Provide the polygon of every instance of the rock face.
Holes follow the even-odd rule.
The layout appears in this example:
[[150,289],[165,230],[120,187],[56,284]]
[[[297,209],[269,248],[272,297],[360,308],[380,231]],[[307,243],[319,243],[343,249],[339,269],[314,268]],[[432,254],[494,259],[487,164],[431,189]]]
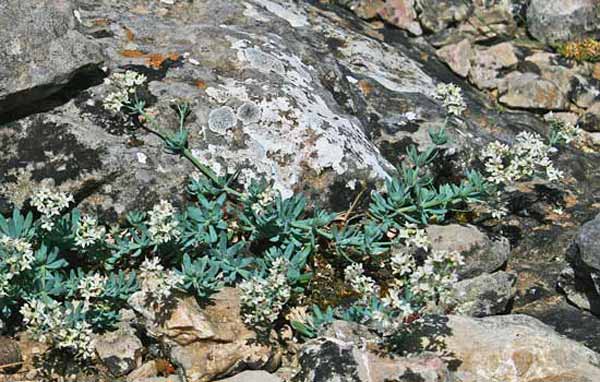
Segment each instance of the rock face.
[[443,226],[431,225],[426,228],[427,234],[432,244],[432,248],[438,250],[459,251],[465,258],[465,265],[460,267],[458,271],[461,278],[470,278],[485,273],[491,273],[502,267],[508,259],[510,254],[510,244],[505,238],[491,239],[477,228],[473,226],[465,226],[454,224]]
[[98,45],[75,30],[76,20],[73,13],[74,9],[70,1],[62,0],[43,0],[34,2],[14,0],[5,0],[0,5],[0,27],[3,32],[0,38],[0,107],[0,118],[14,108],[28,104],[31,108],[37,102],[59,91],[77,76],[98,67],[104,61]]
[[444,350],[460,361],[456,373],[457,379],[464,382],[496,381],[511,382],[569,381],[590,382],[600,380],[600,356],[584,346],[558,335],[550,328],[534,318],[522,315],[510,315],[477,319],[460,316],[448,316],[445,324],[450,334],[443,339]]
[[597,35],[600,31],[598,27],[598,22],[600,19],[600,14],[597,7],[598,5],[595,0],[564,0],[560,1],[532,0],[528,9],[527,18],[528,30],[534,37],[541,41],[548,43],[571,40],[583,37],[589,35]]

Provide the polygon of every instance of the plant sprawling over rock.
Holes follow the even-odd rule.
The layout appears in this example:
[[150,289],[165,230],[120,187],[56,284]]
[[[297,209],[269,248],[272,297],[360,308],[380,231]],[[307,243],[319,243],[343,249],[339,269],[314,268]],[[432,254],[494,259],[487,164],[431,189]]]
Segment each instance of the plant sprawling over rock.
[[[125,112],[134,122],[163,139],[166,151],[184,157],[195,165],[200,174],[191,178],[187,191],[191,203],[179,207],[164,199],[147,212],[130,211],[121,223],[105,226],[96,217],[77,210],[73,196],[62,191],[41,188],[23,209],[15,209],[12,216],[0,217],[0,319],[20,323],[15,329],[26,327],[35,336],[84,360],[92,356],[93,333],[112,329],[132,293],[142,290],[149,307],[158,312],[170,309],[169,302],[178,291],[190,293],[203,303],[224,285],[239,286],[242,293],[242,306],[246,323],[263,333],[284,323],[286,316],[299,334],[309,337],[317,336],[322,325],[338,317],[367,324],[387,337],[402,333],[427,312],[436,310],[457,278],[456,269],[463,263],[459,253],[433,250],[422,227],[430,222],[442,223],[450,213],[497,196],[505,184],[542,173],[552,180],[560,176],[549,158],[551,151],[537,136],[520,134],[512,149],[499,143],[488,147],[483,155],[487,177],[474,170],[468,171],[457,184],[439,182],[430,169],[448,140],[444,129],[429,132],[434,145],[421,152],[412,146],[407,153],[407,160],[396,176],[386,180],[383,191],[373,191],[367,208],[359,208],[359,199],[345,215],[316,209],[301,194],[284,199],[267,180],[255,180],[245,189],[236,184],[236,174],[221,176],[199,161],[188,148],[188,134],[184,126],[189,108],[184,104],[175,104],[179,120],[178,131],[163,131],[136,90],[146,79],[133,71],[111,76],[116,91],[106,99],[105,107],[112,112]],[[332,269],[328,282],[342,282],[348,297],[337,301],[319,301],[312,298],[312,291],[323,286],[313,276],[321,273],[324,262]],[[448,120],[459,118],[465,108],[459,87],[447,85],[438,87],[438,97],[448,109]]]

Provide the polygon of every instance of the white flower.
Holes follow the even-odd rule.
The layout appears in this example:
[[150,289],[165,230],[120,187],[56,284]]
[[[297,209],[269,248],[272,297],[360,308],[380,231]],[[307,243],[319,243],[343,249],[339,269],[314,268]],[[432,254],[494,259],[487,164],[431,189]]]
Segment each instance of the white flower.
[[106,232],[106,228],[98,225],[97,219],[91,216],[82,216],[79,223],[75,236],[75,242],[79,247],[84,248],[88,247],[101,240],[102,240]]
[[149,213],[150,219],[148,224],[150,237],[155,244],[164,244],[180,236],[180,232],[178,229],[178,223],[175,217],[176,211],[172,204],[167,201],[163,200],[158,204],[157,203]]
[[379,287],[373,279],[365,275],[362,263],[355,263],[345,268],[344,275],[345,273],[345,280],[352,288],[355,292],[359,294],[364,302],[368,302],[372,296],[377,296],[379,293]]
[[549,156],[552,148],[545,144],[540,136],[536,134],[527,132],[521,132],[515,138],[515,143],[511,146],[498,142],[491,142],[482,152],[482,156],[484,161],[485,169],[488,174],[488,180],[497,184],[512,184],[520,180],[542,173],[551,181],[556,181],[563,177],[563,173],[555,168]]
[[54,227],[54,219],[60,215],[62,210],[68,207],[74,200],[71,194],[64,192],[57,191],[55,192],[46,187],[42,187],[35,193],[31,199],[31,205],[37,209],[42,215],[41,219],[42,223],[42,228],[49,231]]
[[271,325],[279,316],[291,296],[291,287],[288,283],[287,278],[287,270],[289,266],[289,262],[283,258],[277,258],[273,263],[266,278],[258,277],[254,277],[239,284],[238,286],[241,291],[241,303],[244,311],[243,316],[244,322],[261,330],[267,330]]
[[106,283],[106,277],[103,276],[97,273],[85,276],[81,279],[79,283],[78,288],[79,293],[86,303],[91,299],[101,296],[105,289]]
[[160,259],[155,258],[151,259],[147,259],[141,264],[139,278],[141,281],[141,290],[148,301],[152,301],[153,308],[159,310],[171,299],[173,292],[179,288],[183,282],[183,276],[174,271],[165,271],[164,267],[160,264]]
[[458,117],[461,116],[466,109],[466,105],[463,97],[461,88],[456,85],[451,83],[447,84],[441,84],[437,85],[435,93],[433,96],[437,99],[442,101],[444,107],[447,109],[448,113],[454,115]]
[[34,260],[32,245],[24,239],[20,238],[16,239],[0,234],[0,260],[7,264],[11,272],[6,277],[11,280],[13,276],[31,268],[31,265]]
[[146,83],[147,77],[134,71],[127,71],[124,73],[115,73],[105,80],[105,84],[114,87],[113,91],[106,96],[103,102],[105,109],[114,112],[121,111],[122,107],[132,102],[131,101],[130,96],[136,91],[136,87]]

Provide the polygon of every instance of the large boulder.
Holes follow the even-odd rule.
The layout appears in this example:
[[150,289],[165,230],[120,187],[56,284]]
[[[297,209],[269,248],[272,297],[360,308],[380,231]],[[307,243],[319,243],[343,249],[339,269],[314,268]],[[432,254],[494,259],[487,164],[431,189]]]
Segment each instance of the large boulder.
[[14,108],[27,107],[34,110],[40,106],[37,102],[61,90],[80,74],[79,81],[86,81],[86,75],[98,68],[103,60],[99,46],[76,30],[76,20],[72,3],[65,0],[45,0],[35,1],[7,0],[0,3],[0,27],[2,31],[0,38],[0,124]]
[[457,379],[463,382],[497,381],[510,382],[539,382],[543,381],[572,382],[591,382],[600,380],[600,355],[580,344],[557,334],[552,328],[531,317],[523,315],[509,315],[481,318],[477,319],[463,316],[449,316],[441,320],[437,327],[444,326],[446,335],[441,340],[444,352],[455,358],[457,367],[456,374]]
[[530,34],[540,41],[547,43],[552,43],[576,39],[590,35],[598,35],[600,31],[598,27],[600,19],[600,14],[597,1],[593,0],[563,0],[559,1],[537,0],[532,0],[529,6],[527,14],[527,23]]
[[368,350],[353,342],[347,342],[334,338],[324,337],[308,342],[303,346],[299,355],[300,371],[293,379],[294,382],[325,382],[336,381],[369,382],[401,381],[446,382],[452,381],[448,368],[442,360],[434,355],[425,355],[407,358],[382,355]]

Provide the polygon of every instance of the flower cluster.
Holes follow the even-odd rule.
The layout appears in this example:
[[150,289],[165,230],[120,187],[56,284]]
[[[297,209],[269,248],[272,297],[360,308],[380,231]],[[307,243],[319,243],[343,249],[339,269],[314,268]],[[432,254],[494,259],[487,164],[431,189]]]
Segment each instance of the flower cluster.
[[371,277],[365,275],[362,263],[355,263],[345,268],[344,272],[345,280],[357,294],[359,294],[364,302],[368,302],[373,297],[377,297],[379,293],[379,287]]
[[75,241],[76,245],[82,248],[85,248],[93,245],[97,242],[103,239],[106,232],[105,227],[99,226],[96,218],[91,216],[84,216],[79,220],[79,225],[75,234]]
[[267,189],[260,194],[260,199],[251,205],[251,209],[258,215],[265,213],[265,208],[273,202],[275,198],[276,193],[271,189]]
[[31,243],[30,243],[24,239],[17,239],[4,235],[0,234],[0,264],[3,263],[9,268],[9,273],[4,277],[8,280],[12,279],[13,276],[31,268],[31,265],[34,260],[34,257]]
[[113,87],[113,91],[106,96],[103,103],[104,108],[110,111],[116,112],[120,111],[122,107],[132,102],[131,97],[135,92],[137,87],[145,83],[147,79],[145,76],[134,71],[127,71],[124,73],[115,73],[105,80],[105,84]]
[[437,85],[434,97],[435,98],[442,101],[443,106],[446,108],[449,114],[454,115],[458,117],[461,116],[466,109],[466,104],[463,97],[461,88],[454,84],[450,83],[446,84],[442,83]]
[[52,230],[54,226],[54,219],[58,217],[64,209],[68,207],[74,200],[72,195],[66,192],[52,191],[46,187],[42,187],[31,197],[31,205],[37,209],[42,215],[41,221],[42,223],[42,228],[48,231]]
[[510,146],[506,144],[498,142],[492,142],[483,150],[482,154],[484,161],[485,169],[488,174],[488,180],[497,184],[512,184],[522,179],[531,177],[539,173],[544,173],[548,180],[555,181],[563,177],[562,172],[555,168],[549,156],[552,148],[545,144],[540,136],[534,133],[522,132],[516,136],[514,144]]
[[458,276],[455,270],[459,266],[464,264],[463,258],[458,252],[452,251],[440,251],[432,250],[429,254],[422,265],[416,268],[410,275],[410,283],[412,292],[419,295],[421,299],[428,301],[439,301],[444,302],[453,285],[458,281]]
[[269,328],[273,322],[277,319],[291,296],[291,289],[287,279],[287,270],[289,266],[289,262],[283,258],[277,258],[273,262],[268,275],[266,278],[257,276],[238,284],[241,291],[241,302],[244,313],[244,322],[262,330]]
[[180,232],[178,229],[178,223],[176,219],[176,210],[172,204],[167,201],[163,200],[158,204],[157,203],[149,213],[149,233],[152,240],[155,244],[164,244],[180,236]]
[[102,295],[105,289],[106,285],[106,277],[96,273],[85,276],[81,279],[79,283],[78,288],[79,293],[84,300],[86,307],[88,306],[91,299],[98,297]]
[[166,271],[157,257],[152,259],[146,259],[141,265],[139,278],[141,281],[141,289],[147,301],[151,301],[154,309],[159,310],[163,308],[170,300],[174,291],[180,288],[183,281],[183,277],[173,270]]
[[52,300],[43,301],[40,299],[34,299],[23,305],[20,311],[23,317],[24,324],[27,324],[30,332],[37,340],[48,343],[55,348],[72,351],[78,359],[88,359],[92,358],[94,354],[93,333],[90,324],[83,320],[72,320],[71,317],[77,308],[77,305],[67,308],[61,307],[56,301]]

